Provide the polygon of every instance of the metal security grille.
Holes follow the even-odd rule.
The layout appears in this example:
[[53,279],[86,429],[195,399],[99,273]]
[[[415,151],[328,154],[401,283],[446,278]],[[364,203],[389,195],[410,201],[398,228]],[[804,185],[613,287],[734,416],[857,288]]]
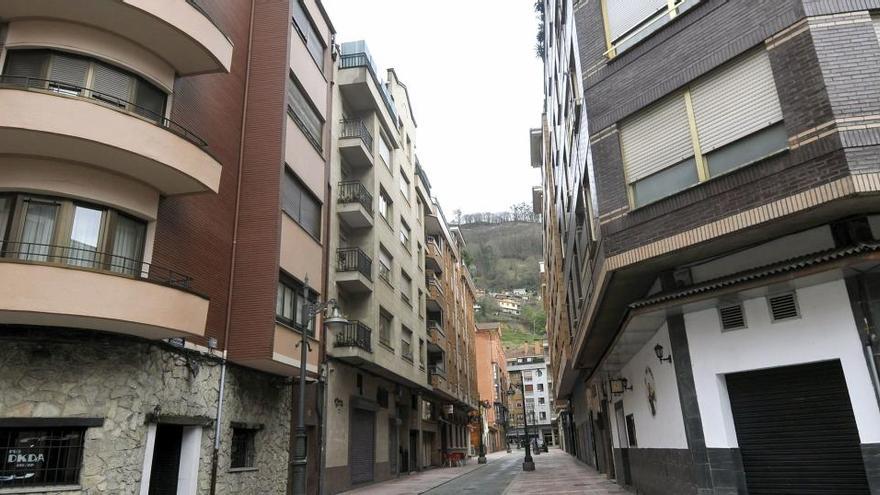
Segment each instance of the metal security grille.
[[731,330],[744,328],[746,327],[745,318],[742,305],[740,304],[735,305],[723,306],[719,308],[719,313],[723,331],[724,330]]
[[352,412],[351,438],[349,455],[350,459],[349,464],[352,484],[373,481],[375,428],[375,412],[354,408]]
[[16,487],[78,484],[81,469],[85,428],[53,428],[0,428],[0,489]]
[[726,377],[735,427],[750,495],[809,494],[864,495],[869,493],[858,433],[841,365],[835,361],[732,374]]
[[769,297],[767,298],[773,321],[777,321],[795,318],[799,317],[799,313],[795,293],[787,293]]

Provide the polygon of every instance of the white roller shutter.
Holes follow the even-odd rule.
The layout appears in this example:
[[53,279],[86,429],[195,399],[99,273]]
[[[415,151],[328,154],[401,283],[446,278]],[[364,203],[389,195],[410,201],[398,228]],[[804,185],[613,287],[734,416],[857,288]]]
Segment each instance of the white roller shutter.
[[612,40],[616,40],[632,29],[658,12],[667,8],[667,0],[605,0],[608,19],[607,19],[610,32],[609,36]]
[[687,112],[683,95],[679,93],[660,102],[622,123],[620,127],[620,139],[628,182],[631,183],[650,175],[694,155],[693,145],[688,122]]
[[782,120],[782,113],[767,52],[762,49],[745,56],[695,84],[691,88],[695,117],[699,134],[701,151],[707,153]]

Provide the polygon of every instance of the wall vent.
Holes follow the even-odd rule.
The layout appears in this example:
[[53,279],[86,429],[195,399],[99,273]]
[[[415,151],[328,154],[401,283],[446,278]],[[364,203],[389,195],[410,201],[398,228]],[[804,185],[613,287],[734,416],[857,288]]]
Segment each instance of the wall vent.
[[733,330],[746,328],[745,316],[742,304],[737,304],[718,307],[721,322],[722,330]]
[[800,317],[795,292],[775,295],[767,298],[770,309],[771,316],[773,321],[778,321],[796,318]]

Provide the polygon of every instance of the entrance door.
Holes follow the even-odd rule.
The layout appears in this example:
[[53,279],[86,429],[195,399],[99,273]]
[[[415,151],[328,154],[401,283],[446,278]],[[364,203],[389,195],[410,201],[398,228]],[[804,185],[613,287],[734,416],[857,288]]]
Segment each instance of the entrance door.
[[409,455],[410,457],[408,465],[409,465],[410,471],[415,471],[419,470],[418,459],[418,452],[419,448],[418,441],[418,430],[410,430],[409,439]]
[[178,482],[183,432],[183,426],[177,425],[159,424],[156,428],[156,433],[150,475],[149,495],[177,495],[178,489]]
[[869,493],[858,433],[840,361],[818,363],[726,375],[726,379],[737,436],[749,491],[751,495],[780,494],[831,493],[838,495],[860,495]]
[[396,419],[389,419],[389,444],[388,448],[390,465],[390,471],[392,476],[396,476],[398,473],[399,444],[398,437],[398,427]]
[[374,477],[375,425],[375,412],[354,408],[352,412],[350,449],[349,456],[349,465],[351,477],[351,483],[354,484],[372,481]]
[[621,462],[621,473],[625,484],[629,485],[631,484],[628,454],[629,440],[626,429],[625,416],[622,400],[615,403],[615,420],[618,437],[618,444],[621,454],[620,458]]

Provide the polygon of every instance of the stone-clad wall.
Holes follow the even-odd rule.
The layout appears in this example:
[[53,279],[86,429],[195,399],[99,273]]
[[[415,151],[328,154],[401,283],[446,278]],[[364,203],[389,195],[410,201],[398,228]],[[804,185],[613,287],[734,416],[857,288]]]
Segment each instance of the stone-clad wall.
[[[214,427],[220,372],[219,360],[145,341],[83,331],[7,329],[0,331],[0,369],[0,418],[53,417],[99,417],[104,419],[103,426],[87,429],[79,491],[64,492],[91,495],[102,493],[134,494],[139,492],[148,414],[160,407],[159,417],[180,416],[205,419],[210,422],[202,434],[198,484],[200,495],[209,493]],[[286,486],[289,432],[291,386],[281,378],[230,365],[227,372],[217,492],[226,494],[245,493],[283,493]],[[229,448],[232,434],[231,421],[263,425],[255,438],[257,471],[229,472]]]

